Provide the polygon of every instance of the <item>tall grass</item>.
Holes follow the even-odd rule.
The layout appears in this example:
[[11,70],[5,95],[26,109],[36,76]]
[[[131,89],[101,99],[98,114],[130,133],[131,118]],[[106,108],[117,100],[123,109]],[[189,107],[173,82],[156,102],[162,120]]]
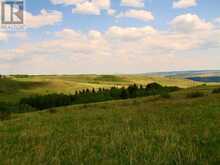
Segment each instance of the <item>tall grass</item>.
[[204,164],[219,164],[220,145],[219,141],[220,137],[219,131],[220,125],[220,96],[216,95],[211,95],[197,99],[185,99],[185,93],[172,96],[173,99],[147,98],[143,98],[97,104],[92,104],[55,109],[50,110],[46,112],[38,112],[23,114],[13,114],[11,120],[0,121],[0,164],[30,164],[34,165],[43,164],[49,164],[53,165],[60,164],[135,164],[139,165],[142,164],[181,164],[185,165]]

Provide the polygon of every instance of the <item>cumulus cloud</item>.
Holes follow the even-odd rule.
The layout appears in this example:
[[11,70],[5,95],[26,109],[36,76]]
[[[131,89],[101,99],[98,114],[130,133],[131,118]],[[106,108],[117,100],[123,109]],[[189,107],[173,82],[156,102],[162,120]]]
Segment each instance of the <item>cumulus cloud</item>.
[[2,41],[6,41],[8,38],[8,34],[5,32],[0,32],[0,43]]
[[150,11],[144,10],[136,10],[132,9],[125,12],[121,13],[116,17],[121,18],[125,17],[130,18],[132,18],[144,21],[149,21],[154,20],[154,16],[153,15]]
[[62,4],[65,5],[72,5],[73,7],[72,12],[75,13],[79,14],[94,15],[100,15],[101,11],[104,10],[105,10],[111,15],[113,14],[113,10],[111,10],[111,0],[51,0],[52,3],[56,5]]
[[12,36],[21,40],[27,40],[28,39],[28,35],[27,32],[24,32],[20,31],[22,32],[17,32],[13,34],[12,35]]
[[69,39],[81,38],[79,37],[81,37],[81,33],[75,31],[71,29],[63,29],[62,31],[58,32],[57,32],[54,34],[58,37]]
[[86,0],[50,0],[52,4],[57,5],[63,4],[66,5],[75,5],[85,1]]
[[122,6],[125,6],[139,8],[143,8],[144,6],[144,0],[122,0],[121,3]]
[[62,21],[63,16],[61,12],[53,10],[54,11],[48,11],[44,9],[41,10],[39,15],[33,15],[33,14],[26,11],[25,12],[24,14],[25,18],[25,24],[27,28],[39,28],[45,26],[50,26],[55,24],[61,21]]
[[22,41],[27,40],[28,36],[26,32],[0,32],[0,42],[5,42],[11,39],[11,38],[15,38],[21,40]]
[[112,39],[119,39],[133,42],[133,40],[138,39],[145,38],[142,36],[149,36],[154,34],[157,33],[156,29],[150,26],[139,28],[134,27],[130,27],[124,28],[116,26],[112,26],[114,27],[110,27],[106,33],[106,37],[107,36]]
[[220,24],[220,17],[216,18],[214,20],[215,23]]
[[213,29],[214,25],[213,24],[202,19],[198,16],[197,15],[188,13],[188,14],[181,15],[174,18],[171,22],[171,26],[175,31],[186,32],[205,31],[207,31]]
[[197,5],[197,1],[199,0],[175,0],[173,3],[173,7],[176,8],[187,8],[192,7]]
[[111,0],[93,0],[92,2],[100,9],[109,9],[111,6]]
[[75,8],[72,9],[73,13],[83,14],[87,14],[100,15],[101,10],[107,10],[107,12],[110,8],[110,0],[94,0],[92,1],[86,1],[81,3],[77,3]]
[[[113,26],[102,32],[95,30],[91,30],[87,32],[82,32],[71,29],[64,29],[55,33],[55,39],[43,40],[36,43],[24,43],[16,48],[8,50],[1,50],[0,53],[5,55],[1,57],[1,61],[4,61],[4,68],[11,72],[19,72],[28,71],[32,73],[104,73],[112,73],[119,72],[124,73],[145,72],[149,68],[153,70],[164,69],[169,69],[169,67],[185,66],[195,66],[196,64],[191,62],[194,57],[185,58],[184,52],[188,52],[188,54],[207,46],[214,45],[212,46],[220,45],[219,38],[220,30],[215,28],[211,29],[207,28],[203,28],[192,33],[187,33],[180,31],[160,31],[151,26],[141,27],[125,27]],[[196,56],[195,58],[203,59],[203,61],[210,61],[210,67],[212,62],[209,57],[206,58],[201,55]],[[202,64],[197,59],[197,66]],[[215,60],[219,59],[215,52],[215,56]]]
[[85,2],[81,4],[77,4],[75,9],[74,7],[72,11],[73,13],[82,14],[88,14],[99,15],[100,13],[100,9],[93,3],[89,2]]

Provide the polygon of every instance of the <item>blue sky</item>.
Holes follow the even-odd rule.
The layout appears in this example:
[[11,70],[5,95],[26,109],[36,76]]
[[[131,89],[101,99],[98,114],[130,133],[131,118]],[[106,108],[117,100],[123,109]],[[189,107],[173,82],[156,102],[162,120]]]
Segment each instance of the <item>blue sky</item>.
[[210,69],[220,69],[218,62],[220,59],[220,12],[219,8],[220,4],[220,0],[116,0],[25,0],[25,24],[26,28],[24,31],[10,32],[0,31],[0,71],[4,74],[18,73],[41,74],[48,74],[65,73],[69,74],[86,73],[110,74],[113,73],[138,73],[158,71],[185,70]]
[[[73,27],[79,30],[88,30],[91,28],[95,28],[99,30],[106,30],[108,27],[116,24],[122,26],[139,26],[154,25],[158,28],[167,28],[167,23],[171,20],[176,16],[186,13],[191,13],[196,14],[207,20],[211,21],[216,18],[220,15],[219,7],[220,3],[218,0],[212,0],[211,2],[207,0],[199,0],[196,7],[191,7],[183,9],[174,9],[172,5],[174,0],[145,0],[145,6],[143,9],[150,11],[154,14],[156,20],[148,22],[139,21],[134,19],[122,19],[116,23],[116,20],[107,14],[105,10],[100,16],[89,15],[73,14],[71,11],[73,7],[72,5],[66,6],[68,5],[54,5],[48,0],[38,1],[40,0],[26,0],[26,10],[34,14],[35,15],[39,14],[42,9],[53,10],[57,10],[62,12],[64,16],[63,20],[61,24],[63,26],[57,26],[57,28],[66,27]],[[121,6],[121,0],[111,0],[111,4],[112,8],[118,11],[125,11],[132,8],[128,6]]]

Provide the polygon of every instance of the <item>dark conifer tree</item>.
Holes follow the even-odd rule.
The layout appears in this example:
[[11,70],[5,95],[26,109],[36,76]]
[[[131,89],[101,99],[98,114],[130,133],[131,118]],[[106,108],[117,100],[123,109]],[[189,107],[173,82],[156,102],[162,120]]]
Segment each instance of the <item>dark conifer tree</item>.
[[121,90],[121,95],[119,96],[123,99],[128,99],[128,94],[127,90],[123,87]]

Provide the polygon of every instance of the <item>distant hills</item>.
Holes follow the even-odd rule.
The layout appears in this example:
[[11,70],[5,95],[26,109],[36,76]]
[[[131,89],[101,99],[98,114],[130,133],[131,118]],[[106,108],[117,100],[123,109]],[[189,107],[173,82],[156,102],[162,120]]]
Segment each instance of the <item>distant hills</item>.
[[220,82],[220,77],[217,77],[214,76],[210,77],[194,77],[186,78],[194,81],[204,82],[208,82],[206,83],[213,82]]
[[179,71],[163,72],[147,73],[145,74],[148,75],[155,76],[172,77],[188,78],[190,77],[214,77],[212,76],[220,77],[220,70],[200,70],[196,71]]
[[148,73],[145,75],[156,76],[168,77],[181,78],[188,79],[201,82],[220,82],[220,70],[199,70],[197,71],[178,71],[166,72],[162,72]]

